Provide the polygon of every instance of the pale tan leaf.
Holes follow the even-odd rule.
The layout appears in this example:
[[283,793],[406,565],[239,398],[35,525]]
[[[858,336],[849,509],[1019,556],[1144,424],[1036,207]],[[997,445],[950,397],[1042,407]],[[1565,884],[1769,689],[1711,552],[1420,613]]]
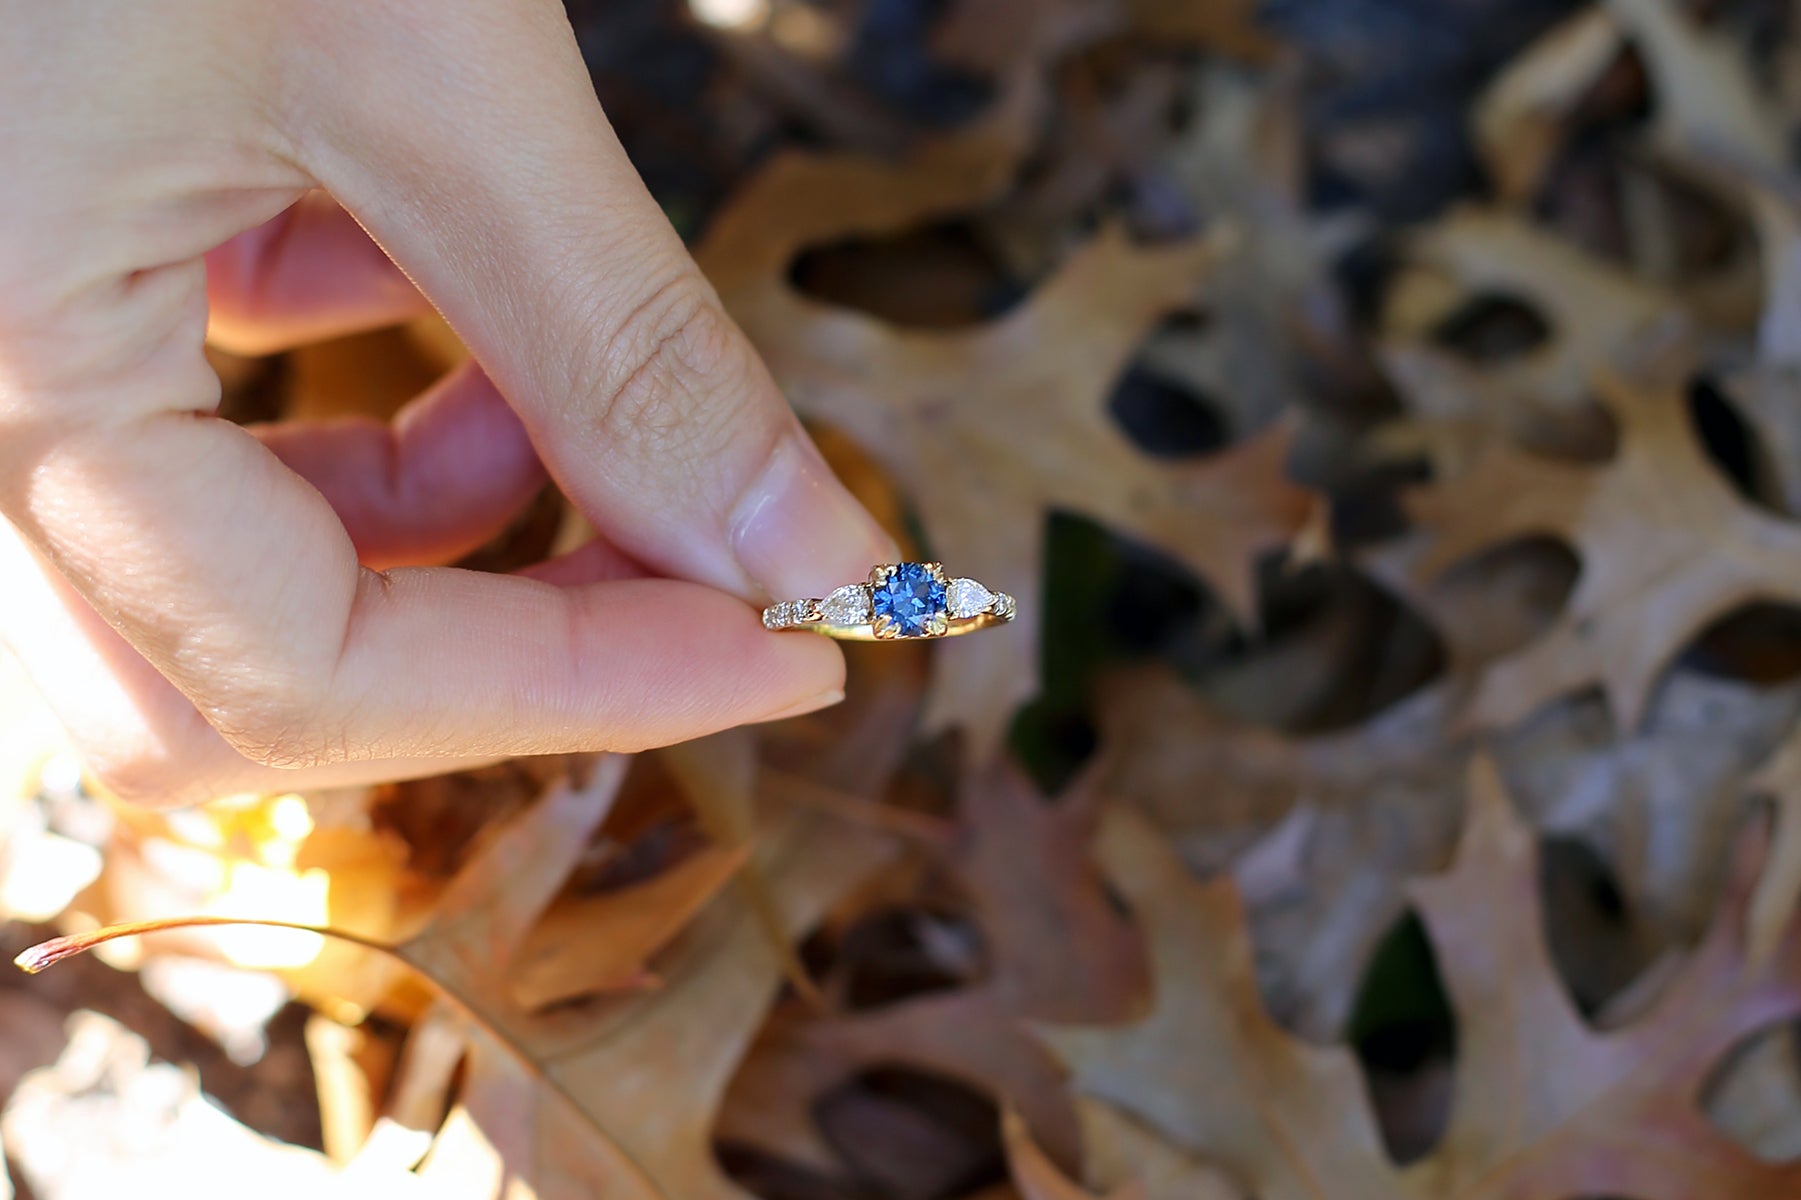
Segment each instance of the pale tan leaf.
[[1362,965],[1403,910],[1402,877],[1440,863],[1456,836],[1456,812],[1466,749],[1450,738],[1458,693],[1443,686],[1418,692],[1351,730],[1310,737],[1294,737],[1228,718],[1168,671],[1127,672],[1108,680],[1102,694],[1103,738],[1112,753],[1104,784],[1109,793],[1134,802],[1173,841],[1187,864],[1206,873],[1246,870],[1260,841],[1292,819],[1285,887],[1265,878],[1268,890],[1246,896],[1260,949],[1257,965],[1262,996],[1286,1026],[1318,1038],[1334,1036],[1350,1015]]
[[[715,1106],[782,979],[781,956],[750,911],[721,897],[686,934],[659,990],[630,1000],[533,1016],[510,1006],[479,1010],[457,1110],[421,1171],[455,1178],[472,1169],[460,1155],[497,1165],[483,1178],[526,1180],[542,1200],[599,1194],[667,1200],[742,1197],[716,1166],[710,1148]],[[826,818],[791,812],[758,838],[760,857],[788,938],[811,924],[835,896],[878,864],[887,854],[887,839]],[[440,1151],[457,1166],[433,1168]]]
[[1776,1162],[1792,1161],[1801,1156],[1801,1052],[1793,1026],[1768,1029],[1734,1053],[1722,1076],[1709,1083],[1704,1103],[1710,1119],[1762,1160]]
[[1109,811],[1101,829],[1098,851],[1107,873],[1145,925],[1150,939],[1158,997],[1154,1012],[1139,1022],[1108,1028],[1056,1027],[1043,1035],[1072,1071],[1073,1084],[1083,1095],[1124,1110],[1153,1126],[1176,1143],[1215,1161],[1262,1200],[1330,1195],[1348,1200],[1390,1200],[1396,1182],[1367,1109],[1356,1062],[1345,1049],[1302,1044],[1268,1018],[1257,995],[1251,952],[1236,891],[1229,879],[1203,884],[1194,881],[1145,819],[1124,808]]
[[[758,754],[757,733],[747,726],[662,749],[659,753],[699,816],[703,828],[717,845],[728,850],[747,850],[754,836]],[[749,860],[739,877],[741,890],[783,960],[786,977],[809,1001],[821,1003],[804,968],[788,943],[770,887],[754,860]]]
[[[1546,343],[1464,377],[1483,393],[1457,406],[1465,411],[1481,407],[1488,429],[1512,429],[1534,408],[1562,416],[1586,403],[1594,370],[1617,357],[1652,323],[1681,307],[1676,297],[1549,234],[1511,213],[1465,206],[1410,236],[1407,242],[1408,266],[1391,287],[1383,318],[1389,353],[1444,354],[1428,346],[1432,332],[1467,302],[1482,297],[1502,297],[1526,303],[1549,325]],[[1424,415],[1451,416],[1441,386],[1418,386],[1407,393],[1410,407]],[[1443,374],[1425,377],[1426,385],[1442,385]]]
[[1158,1007],[1144,1022],[1114,1028],[1057,1028],[1047,1033],[1089,1103],[1114,1108],[1190,1153],[1218,1163],[1259,1200],[1335,1197],[1548,1200],[1595,1193],[1669,1200],[1703,1195],[1753,1200],[1801,1187],[1801,1164],[1759,1162],[1708,1122],[1699,1108],[1701,1086],[1717,1063],[1750,1033],[1801,1013],[1801,930],[1791,926],[1768,972],[1745,965],[1744,907],[1760,850],[1755,837],[1742,841],[1721,913],[1711,932],[1640,1019],[1602,1033],[1580,1019],[1544,951],[1535,841],[1513,812],[1491,763],[1480,759],[1472,775],[1466,829],[1452,870],[1411,887],[1458,1018],[1458,1071],[1451,1125],[1430,1155],[1402,1171],[1388,1165],[1368,1116],[1358,1075],[1346,1051],[1304,1045],[1269,1021],[1250,981],[1249,946],[1230,882],[1196,883],[1143,820],[1124,810],[1108,815],[1099,846],[1104,865],[1148,929],[1157,969]]
[[1724,156],[1729,162],[1746,163],[1762,168],[1780,168],[1788,161],[1788,143],[1774,104],[1760,92],[1750,75],[1745,54],[1727,35],[1706,29],[1684,13],[1676,0],[1605,0],[1607,10],[1626,32],[1647,63],[1657,101],[1653,111],[1655,136],[1660,147],[1676,161],[1692,166],[1707,166]]
[[875,1010],[820,1019],[776,1021],[759,1040],[734,1085],[721,1129],[732,1140],[824,1168],[833,1160],[810,1123],[812,1101],[867,1069],[897,1061],[956,1080],[1017,1109],[1042,1145],[1060,1160],[1075,1162],[1078,1143],[1075,1119],[1054,1064],[1021,1027],[1022,1019],[1097,1020],[1139,1008],[1147,974],[1142,948],[1131,927],[1114,911],[1087,854],[1098,794],[1092,774],[1053,799],[1042,798],[1018,768],[1003,760],[969,775],[963,783],[958,836],[948,864],[968,892],[989,949],[989,977],[979,985],[912,998]]
[[1801,893],[1801,733],[1791,734],[1748,783],[1750,791],[1772,797],[1775,807],[1770,856],[1753,895],[1748,917],[1749,959],[1760,966],[1768,963],[1788,926],[1793,922]]
[[363,1031],[349,1028],[316,1013],[308,1016],[304,1034],[319,1104],[322,1144],[327,1157],[340,1164],[350,1161],[368,1137],[375,1123],[376,1099],[371,1079],[358,1058],[366,1052],[369,1040]]
[[1426,577],[1478,551],[1536,535],[1564,539],[1581,556],[1582,575],[1562,617],[1543,637],[1486,669],[1467,716],[1476,727],[1500,727],[1517,721],[1550,699],[1597,684],[1603,687],[1620,728],[1633,729],[1642,721],[1655,682],[1674,655],[1708,625],[1747,603],[1801,599],[1801,527],[1745,503],[1708,457],[1691,426],[1683,388],[1690,362],[1679,333],[1665,336],[1624,374],[1607,371],[1595,385],[1620,427],[1619,449],[1612,461],[1593,466],[1546,460],[1502,444],[1483,457],[1466,477],[1409,493],[1407,511],[1436,539],[1422,570]]
[[1199,464],[1156,464],[1135,448],[1105,412],[1112,383],[1159,316],[1188,304],[1226,246],[1221,238],[1153,248],[1136,247],[1116,228],[1104,229],[1017,309],[986,325],[951,333],[896,329],[864,315],[806,300],[788,283],[787,262],[804,245],[893,231],[982,201],[1005,176],[1018,143],[968,138],[931,146],[908,164],[788,155],[777,159],[722,213],[697,249],[698,258],[798,409],[842,430],[882,462],[917,506],[932,557],[1019,598],[1019,619],[1007,630],[943,646],[924,718],[927,732],[958,724],[969,730],[978,758],[991,756],[1014,707],[1035,691],[1045,517],[1052,510],[1084,514],[1168,552],[1201,574],[1234,612],[1245,618],[1253,611],[1253,557],[1282,545],[1306,515],[1307,498],[1281,471],[1293,430],[1281,426],[1242,446]]
[[1198,1160],[1114,1107],[1099,1101],[1080,1099],[1077,1106],[1082,1125],[1087,1177],[1098,1184],[1120,1186],[1142,1185],[1145,1200],[1249,1200],[1217,1167]]
[[720,846],[730,849],[746,845],[752,837],[755,822],[753,795],[758,768],[758,745],[755,731],[748,727],[735,729],[661,749],[655,753],[675,777],[686,799],[694,807],[705,833]]
[[587,995],[656,985],[656,978],[646,969],[649,961],[675,938],[726,885],[750,857],[750,847],[707,848],[637,885],[553,905],[528,935],[513,963],[513,997],[521,1006],[535,1009]]
[[1622,51],[1625,42],[1617,23],[1603,8],[1591,8],[1572,16],[1543,35],[1502,69],[1479,98],[1473,111],[1474,137],[1501,199],[1514,206],[1530,201],[1562,140],[1565,121],[1581,99]]
[[[1003,1112],[1002,1134],[1012,1176],[1024,1200],[1097,1200],[1096,1196],[1065,1176],[1034,1142],[1026,1123],[1010,1108]],[[1132,1183],[1123,1185],[1108,1193],[1107,1200],[1147,1200],[1142,1185]]]
[[1779,194],[1773,189],[1753,182],[1748,189],[1764,267],[1765,302],[1758,329],[1758,358],[1760,367],[1786,372],[1801,368],[1801,211],[1794,194]]
[[557,785],[525,815],[501,828],[482,851],[449,886],[431,923],[398,948],[399,956],[450,994],[463,1007],[479,1011],[505,1009],[509,1003],[507,983],[494,968],[497,963],[511,963],[516,950],[563,884],[611,807],[630,760],[622,756],[605,756],[595,762],[591,776],[583,786]]
[[1748,1197],[1778,1194],[1801,1183],[1801,1165],[1769,1165],[1750,1160],[1707,1122],[1697,1107],[1701,1082],[1714,1063],[1748,1033],[1801,1004],[1801,956],[1792,926],[1781,962],[1769,973],[1746,967],[1742,905],[1748,872],[1745,853],[1714,930],[1646,1017],[1614,1032],[1596,1033],[1579,1018],[1543,950],[1534,841],[1514,815],[1491,764],[1481,759],[1472,774],[1470,812],[1455,868],[1444,876],[1414,883],[1413,894],[1436,947],[1447,989],[1459,1014],[1459,1072],[1452,1122],[1437,1153],[1410,1173],[1427,1195],[1462,1196],[1504,1180],[1494,1195],[1552,1198],[1581,1189],[1667,1200],[1699,1194]]

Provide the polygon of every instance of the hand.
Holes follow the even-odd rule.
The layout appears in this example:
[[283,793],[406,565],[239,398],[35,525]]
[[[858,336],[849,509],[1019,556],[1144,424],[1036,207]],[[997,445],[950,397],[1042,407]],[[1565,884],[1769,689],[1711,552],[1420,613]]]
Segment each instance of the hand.
[[[0,0],[0,515],[0,630],[105,783],[128,797],[182,803],[225,791],[391,779],[505,755],[651,746],[826,705],[838,698],[844,664],[827,639],[766,634],[746,599],[823,593],[894,554],[878,528],[832,476],[630,166],[599,108],[560,5],[551,0],[88,0]],[[391,428],[362,422],[248,431],[214,417],[220,387],[201,354],[206,330],[227,347],[259,351],[405,319],[430,298],[478,360],[416,400]],[[438,567],[495,534],[547,472],[589,517],[601,540],[530,579]]]

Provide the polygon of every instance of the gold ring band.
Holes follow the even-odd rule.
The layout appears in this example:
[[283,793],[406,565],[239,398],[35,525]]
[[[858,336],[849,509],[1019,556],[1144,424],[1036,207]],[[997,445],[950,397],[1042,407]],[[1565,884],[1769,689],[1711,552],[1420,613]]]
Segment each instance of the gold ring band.
[[941,563],[895,563],[875,566],[866,582],[838,588],[825,597],[782,601],[763,610],[763,624],[770,630],[806,630],[844,641],[877,641],[957,636],[1013,620],[1016,610],[1013,596],[991,590],[971,578],[947,578]]

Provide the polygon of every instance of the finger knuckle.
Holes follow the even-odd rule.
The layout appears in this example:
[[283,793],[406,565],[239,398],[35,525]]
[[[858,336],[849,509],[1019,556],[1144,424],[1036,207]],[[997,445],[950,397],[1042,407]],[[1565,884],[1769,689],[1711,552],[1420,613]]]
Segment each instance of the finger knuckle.
[[243,757],[262,766],[285,770],[297,770],[345,761],[349,757],[344,737],[332,732],[332,725],[315,696],[298,688],[263,695],[225,711],[209,712],[209,718],[226,742]]
[[591,385],[576,391],[596,399],[594,422],[604,439],[654,445],[663,451],[679,451],[705,430],[706,413],[697,410],[696,397],[716,391],[718,381],[736,378],[748,364],[744,342],[702,279],[683,274],[662,285],[631,309],[599,347]]

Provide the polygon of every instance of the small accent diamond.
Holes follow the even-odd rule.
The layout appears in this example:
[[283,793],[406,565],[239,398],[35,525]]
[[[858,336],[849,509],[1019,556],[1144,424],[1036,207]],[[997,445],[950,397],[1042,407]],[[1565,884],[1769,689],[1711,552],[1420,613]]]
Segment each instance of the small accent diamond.
[[762,618],[764,626],[771,630],[788,629],[819,618],[818,601],[809,599],[780,602],[765,609]]
[[953,617],[962,618],[974,617],[989,610],[995,598],[994,594],[977,581],[967,578],[952,579],[946,590],[948,611]]
[[821,602],[820,609],[824,620],[833,626],[850,627],[869,623],[872,615],[872,598],[868,585],[857,584],[841,587],[835,590]]

